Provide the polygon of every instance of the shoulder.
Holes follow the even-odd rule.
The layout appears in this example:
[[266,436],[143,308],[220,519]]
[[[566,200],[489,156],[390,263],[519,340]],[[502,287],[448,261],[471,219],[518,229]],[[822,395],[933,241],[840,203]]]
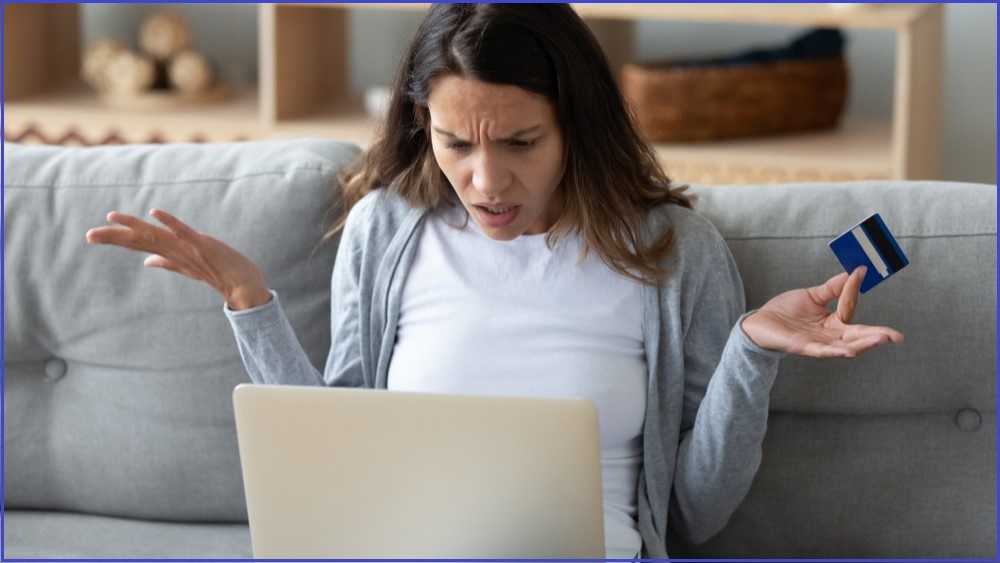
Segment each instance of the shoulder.
[[661,298],[669,300],[678,299],[688,318],[693,318],[695,304],[708,304],[708,308],[725,312],[726,323],[732,321],[744,310],[744,290],[739,269],[726,241],[712,222],[692,209],[673,204],[657,206],[648,214],[647,221],[650,233],[658,241],[671,229],[673,234],[673,247],[662,263],[671,273],[661,288]]
[[353,206],[349,212],[347,221],[348,225],[364,226],[377,224],[398,222],[411,213],[420,211],[409,206],[404,199],[383,189],[377,189],[367,194]]
[[389,241],[403,228],[425,214],[426,209],[410,207],[402,197],[392,194],[385,190],[379,189],[371,192],[358,201],[351,209],[345,223],[343,236],[352,239],[359,239],[369,241]]
[[716,227],[710,220],[690,208],[674,204],[662,204],[650,210],[646,219],[647,235],[653,241],[660,240],[671,229],[675,243],[675,253],[687,261],[697,257],[708,259],[729,256],[728,246]]

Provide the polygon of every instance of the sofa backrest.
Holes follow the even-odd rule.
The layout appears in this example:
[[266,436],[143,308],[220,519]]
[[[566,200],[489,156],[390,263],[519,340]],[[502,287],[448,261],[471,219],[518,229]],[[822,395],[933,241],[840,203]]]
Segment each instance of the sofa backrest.
[[329,344],[329,279],[337,241],[320,244],[339,170],[359,153],[354,145],[310,141],[71,148],[4,145],[4,450],[5,508],[68,510],[127,517],[169,520],[246,521],[246,513],[231,401],[233,386],[248,380],[218,295],[205,285],[165,271],[144,269],[142,255],[118,248],[87,245],[84,235],[89,228],[105,224],[105,214],[114,209],[144,217],[151,207],[160,207],[241,250],[260,263],[271,286],[281,293],[292,324],[314,363],[322,367]]
[[939,182],[880,182],[699,188],[697,209],[710,218],[726,239],[742,274],[749,308],[756,308],[781,291],[818,284],[843,269],[827,245],[833,238],[878,211],[911,263],[860,298],[855,323],[891,325],[905,334],[905,343],[878,348],[852,360],[821,360],[787,356],[782,362],[771,396],[769,422],[761,468],[746,499],[723,532],[702,546],[678,546],[673,556],[795,558],[826,557],[996,557],[996,485],[996,255],[996,186]]
[[[166,520],[242,521],[245,509],[231,403],[231,388],[247,379],[219,298],[211,289],[171,273],[143,269],[141,256],[117,248],[88,246],[83,235],[113,209],[141,215],[155,205],[230,243],[259,262],[314,363],[321,368],[329,345],[329,279],[337,241],[319,244],[338,170],[357,156],[356,147],[326,141],[306,140],[207,145],[136,146],[77,149],[4,145],[4,449],[5,508],[53,509]],[[745,502],[720,534],[699,547],[671,541],[673,557],[801,558],[806,557],[995,557],[996,543],[996,187],[929,182],[874,182],[698,188],[698,208],[719,227],[740,267],[750,308],[784,290],[818,284],[841,269],[826,243],[873,212],[880,212],[912,263],[861,299],[856,322],[893,325],[907,335],[905,344],[877,349],[855,360],[784,359],[771,397],[769,426],[761,469]]]

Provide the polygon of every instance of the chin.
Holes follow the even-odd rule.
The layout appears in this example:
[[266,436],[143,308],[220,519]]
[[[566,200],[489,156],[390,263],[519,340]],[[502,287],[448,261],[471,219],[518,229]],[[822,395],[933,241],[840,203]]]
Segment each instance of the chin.
[[492,240],[503,242],[514,240],[523,234],[523,230],[514,230],[509,228],[499,229],[495,229],[478,225],[481,231],[485,234]]

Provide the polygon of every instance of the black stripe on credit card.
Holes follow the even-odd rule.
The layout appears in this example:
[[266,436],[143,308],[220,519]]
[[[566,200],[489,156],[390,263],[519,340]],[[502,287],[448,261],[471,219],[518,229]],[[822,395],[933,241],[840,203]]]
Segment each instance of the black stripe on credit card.
[[862,222],[862,226],[869,238],[885,260],[893,273],[902,269],[905,265],[884,231],[874,216]]

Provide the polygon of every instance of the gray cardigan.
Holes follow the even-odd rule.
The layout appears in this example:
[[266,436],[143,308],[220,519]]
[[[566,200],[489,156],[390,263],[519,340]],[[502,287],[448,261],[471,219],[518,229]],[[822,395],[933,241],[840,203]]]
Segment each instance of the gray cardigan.
[[[643,558],[667,558],[667,529],[690,542],[698,544],[720,531],[747,493],[759,465],[767,420],[769,394],[782,354],[761,349],[747,337],[738,324],[745,307],[742,281],[725,243],[712,224],[689,209],[667,204],[650,211],[645,227],[647,240],[653,240],[672,225],[677,245],[666,262],[673,275],[659,287],[643,286],[643,330],[649,376],[643,444],[644,456],[638,491],[638,528],[643,540]],[[380,190],[368,195],[353,208],[343,231],[332,278],[331,330],[332,344],[323,375],[310,363],[282,312],[277,296],[267,305],[245,311],[226,311],[250,376],[257,383],[385,388],[404,283],[414,256],[426,209],[412,209],[403,201]]]

